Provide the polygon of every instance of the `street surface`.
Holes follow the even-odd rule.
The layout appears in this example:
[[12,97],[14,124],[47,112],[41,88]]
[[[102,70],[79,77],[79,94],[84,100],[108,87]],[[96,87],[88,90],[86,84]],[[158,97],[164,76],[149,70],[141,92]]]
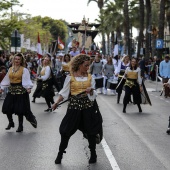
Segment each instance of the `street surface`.
[[[69,145],[63,157],[62,164],[60,165],[55,165],[54,161],[57,155],[60,140],[59,127],[60,123],[66,112],[67,103],[63,104],[60,108],[51,113],[45,113],[44,110],[47,109],[44,98],[36,99],[36,103],[31,103],[32,110],[38,121],[38,128],[34,129],[28,121],[24,120],[24,130],[21,134],[15,132],[18,126],[17,116],[14,115],[15,128],[8,131],[4,130],[8,123],[6,116],[1,113],[0,124],[0,170],[113,170],[170,170],[170,135],[165,134],[168,124],[168,119],[170,115],[170,98],[165,99],[163,96],[160,96],[161,84],[159,81],[156,93],[156,87],[155,82],[147,81],[145,84],[151,99],[152,105],[142,105],[143,113],[138,113],[138,109],[136,105],[130,104],[127,106],[126,113],[122,113],[123,106],[122,104],[124,92],[121,97],[120,104],[116,104],[116,96],[113,96],[109,91],[108,95],[98,94],[97,101],[103,117],[103,121],[104,139],[101,144],[97,145],[97,164],[88,165],[88,160],[90,155],[87,140],[83,138],[81,132],[77,131],[70,140]],[[2,107],[3,100],[0,100],[0,107]],[[32,99],[32,94],[30,94],[30,102]],[[57,99],[57,94],[54,98]]]

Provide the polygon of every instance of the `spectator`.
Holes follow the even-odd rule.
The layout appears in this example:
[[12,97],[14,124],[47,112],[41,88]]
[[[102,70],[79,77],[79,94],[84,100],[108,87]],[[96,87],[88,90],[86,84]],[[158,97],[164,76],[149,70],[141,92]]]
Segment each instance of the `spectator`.
[[[170,65],[169,56],[168,55],[164,57],[166,58],[160,63],[159,71],[160,73],[161,78],[162,76],[162,81],[163,83],[167,83],[170,77]],[[169,88],[165,86],[165,96],[164,94],[165,98],[170,97],[170,89]]]

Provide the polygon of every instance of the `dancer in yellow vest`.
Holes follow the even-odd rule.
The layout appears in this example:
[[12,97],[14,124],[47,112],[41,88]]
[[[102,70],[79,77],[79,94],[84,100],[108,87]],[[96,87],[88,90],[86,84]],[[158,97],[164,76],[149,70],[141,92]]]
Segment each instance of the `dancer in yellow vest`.
[[56,109],[57,105],[63,100],[68,98],[70,94],[70,101],[68,107],[67,112],[61,123],[60,128],[61,140],[58,155],[55,161],[56,164],[60,164],[62,159],[63,153],[65,153],[65,149],[67,148],[70,137],[78,130],[80,130],[88,140],[91,153],[90,160],[89,158],[89,163],[94,163],[97,161],[96,146],[96,135],[101,142],[102,136],[102,117],[98,108],[96,100],[96,91],[94,90],[95,86],[95,81],[87,71],[88,71],[90,63],[90,57],[84,54],[80,54],[72,59],[70,64],[71,68],[71,75],[66,76],[65,82],[63,88],[59,93],[60,95],[56,102],[53,106],[53,109]]
[[130,66],[126,68],[125,73],[126,82],[125,83],[125,94],[123,102],[124,106],[123,108],[123,112],[126,113],[126,107],[129,101],[131,93],[133,96],[133,103],[138,105],[139,112],[142,112],[141,106],[140,105],[142,101],[141,102],[141,98],[140,91],[142,91],[142,82],[140,69],[141,68],[137,67],[137,62],[135,58],[132,58],[130,64]]
[[15,132],[22,132],[23,130],[23,116],[27,117],[26,118],[32,125],[35,129],[37,126],[37,122],[35,117],[31,111],[30,107],[29,94],[30,93],[33,86],[32,82],[30,78],[30,74],[27,68],[23,67],[25,66],[25,60],[22,54],[16,54],[13,59],[13,63],[12,67],[10,67],[8,72],[4,78],[1,83],[1,88],[0,92],[2,92],[5,87],[8,87],[9,90],[2,107],[2,112],[7,115],[7,116],[9,123],[6,129],[7,130],[9,130],[15,126],[14,123],[12,115],[15,113],[18,117],[19,124],[18,128]]

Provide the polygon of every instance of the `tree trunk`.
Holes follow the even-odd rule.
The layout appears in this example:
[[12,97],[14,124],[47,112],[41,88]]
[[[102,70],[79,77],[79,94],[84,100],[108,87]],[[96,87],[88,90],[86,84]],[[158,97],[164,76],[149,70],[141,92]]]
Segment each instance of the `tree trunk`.
[[106,55],[106,49],[105,42],[106,44],[105,39],[105,35],[106,34],[102,33],[102,54],[105,55]]
[[156,41],[157,35],[152,34],[152,59],[156,54]]
[[109,37],[110,33],[108,33],[107,36],[107,54],[110,55],[110,35]]
[[[158,34],[158,38],[163,40],[164,38],[164,29],[165,15],[165,0],[161,0],[160,5],[160,9],[159,22],[159,26],[158,30],[159,30]],[[159,49],[157,55],[158,58],[162,58],[163,54],[163,49]]]
[[128,49],[128,54],[131,58],[131,54],[130,41],[129,26],[129,15],[128,4],[128,0],[125,0],[124,3],[124,51],[126,54]]
[[140,13],[139,11],[140,16],[139,20],[140,18],[140,28],[139,32],[138,45],[137,57],[141,56],[140,55],[140,50],[143,46],[144,34],[143,36],[144,26],[144,0],[139,0],[140,8]]
[[111,34],[111,56],[113,54],[114,44],[114,31],[112,31]]
[[146,35],[145,50],[145,58],[148,59],[149,59],[150,55],[151,41],[151,33],[147,32],[150,31],[151,31],[151,23],[152,25],[151,20],[151,4],[150,0],[146,0]]

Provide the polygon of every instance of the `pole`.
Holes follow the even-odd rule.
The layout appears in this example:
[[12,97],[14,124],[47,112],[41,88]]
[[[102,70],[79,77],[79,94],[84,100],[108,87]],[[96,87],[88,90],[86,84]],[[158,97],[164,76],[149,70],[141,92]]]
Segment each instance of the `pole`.
[[156,65],[156,87],[155,91],[151,91],[154,92],[161,92],[159,91],[158,90],[158,65]]

